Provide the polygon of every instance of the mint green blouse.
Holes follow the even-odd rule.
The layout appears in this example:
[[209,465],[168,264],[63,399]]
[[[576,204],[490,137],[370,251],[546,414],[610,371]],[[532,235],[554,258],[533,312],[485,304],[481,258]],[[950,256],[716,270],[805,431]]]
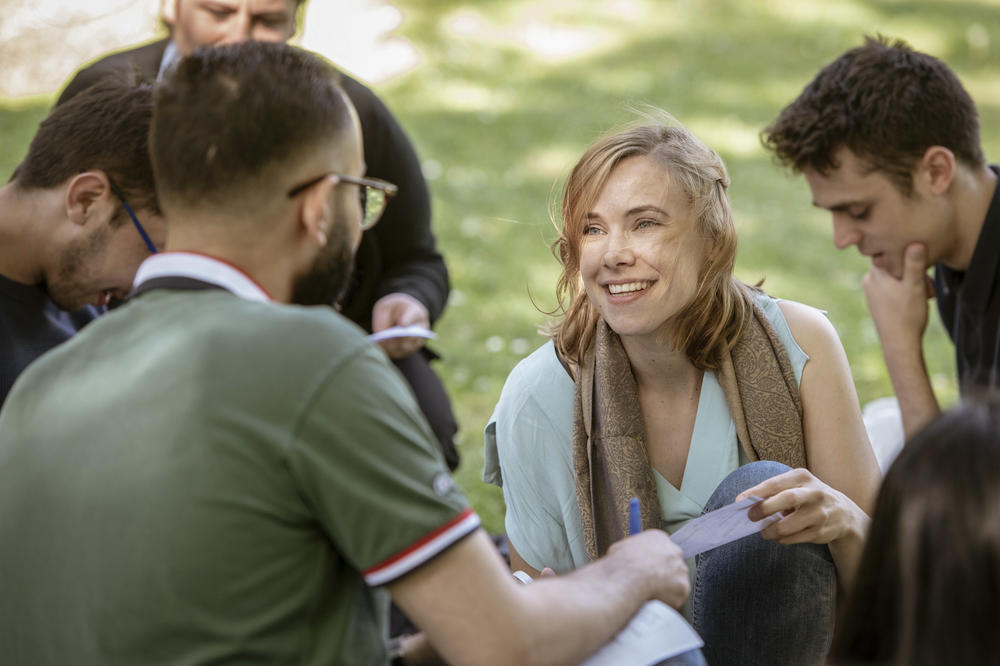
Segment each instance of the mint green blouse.
[[[548,566],[560,574],[587,563],[576,499],[572,467],[572,442],[574,383],[558,360],[551,340],[520,362],[509,375],[485,433],[483,481],[502,486],[506,509],[505,527],[510,541],[526,563],[539,570]],[[721,387],[714,372],[705,372],[688,456],[679,490],[654,470],[664,529],[672,533],[700,514],[721,480],[748,460],[741,450]],[[808,358],[793,338],[776,299],[759,294],[758,301],[788,353],[796,379],[801,382],[802,371]]]

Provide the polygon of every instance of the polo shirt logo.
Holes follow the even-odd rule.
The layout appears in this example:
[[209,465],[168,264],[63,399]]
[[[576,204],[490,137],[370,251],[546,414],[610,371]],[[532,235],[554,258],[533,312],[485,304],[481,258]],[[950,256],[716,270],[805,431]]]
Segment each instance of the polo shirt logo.
[[448,494],[454,487],[454,480],[448,473],[442,472],[434,477],[432,484],[432,489],[437,496],[442,497]]

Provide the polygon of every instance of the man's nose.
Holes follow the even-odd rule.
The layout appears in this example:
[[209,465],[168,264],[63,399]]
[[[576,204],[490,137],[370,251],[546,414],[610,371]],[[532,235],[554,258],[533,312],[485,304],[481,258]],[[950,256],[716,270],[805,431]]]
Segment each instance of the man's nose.
[[837,214],[834,214],[833,221],[833,238],[836,248],[842,250],[857,244],[860,239],[860,234],[854,224],[848,220]]
[[252,19],[250,13],[247,9],[242,9],[233,15],[227,23],[224,39],[219,44],[233,44],[251,40]]

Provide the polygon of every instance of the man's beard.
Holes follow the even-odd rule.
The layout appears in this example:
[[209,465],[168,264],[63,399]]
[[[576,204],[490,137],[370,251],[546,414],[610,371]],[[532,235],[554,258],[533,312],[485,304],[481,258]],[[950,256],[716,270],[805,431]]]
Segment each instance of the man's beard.
[[71,312],[81,309],[100,293],[102,286],[92,273],[92,264],[102,261],[110,240],[110,226],[104,225],[97,228],[86,237],[73,240],[60,254],[58,270],[55,275],[46,280],[45,287],[49,297],[60,309]]
[[291,302],[300,305],[337,305],[348,286],[354,263],[354,253],[349,243],[343,242],[343,239],[332,239],[317,256],[309,270],[296,277],[293,286]]

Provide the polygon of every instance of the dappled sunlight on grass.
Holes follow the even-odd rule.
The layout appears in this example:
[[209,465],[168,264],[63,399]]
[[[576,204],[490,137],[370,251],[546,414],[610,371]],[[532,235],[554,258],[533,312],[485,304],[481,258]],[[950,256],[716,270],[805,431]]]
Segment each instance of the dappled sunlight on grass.
[[45,117],[52,100],[46,97],[40,98],[32,97],[13,100],[0,99],[0,182],[6,183],[14,169],[23,157],[30,139],[34,134],[40,121]]
[[543,17],[528,17],[516,24],[497,24],[481,12],[469,7],[461,7],[442,21],[443,32],[450,38],[468,39],[487,46],[518,46],[544,61],[557,62],[588,54],[594,51],[619,46],[619,40],[612,31],[595,27],[581,28],[552,24]]
[[[834,250],[829,215],[813,208],[803,178],[776,167],[758,143],[758,133],[803,89],[819,68],[875,32],[900,37],[949,61],[979,104],[986,156],[1000,159],[1000,3],[916,0],[826,2],[821,0],[617,0],[584,3],[574,0],[479,0],[475,2],[399,0],[402,22],[394,36],[411,44],[421,59],[413,70],[375,88],[402,123],[418,148],[432,192],[436,236],[449,264],[454,291],[433,345],[444,357],[438,368],[453,398],[461,429],[460,446],[465,460],[457,476],[491,531],[502,529],[503,509],[499,491],[481,484],[482,433],[509,370],[543,341],[536,329],[547,317],[534,306],[552,309],[559,268],[548,247],[555,235],[549,215],[561,181],[589,143],[608,129],[637,118],[633,109],[649,104],[666,109],[722,155],[732,178],[730,193],[740,236],[737,275],[753,284],[763,277],[768,292],[825,309],[842,338],[863,403],[892,392],[860,285],[869,264],[854,251]],[[0,102],[0,164],[9,174],[51,101],[16,109]],[[953,352],[933,307],[925,349],[935,388],[946,405],[956,399]]]
[[562,177],[569,172],[579,156],[578,147],[574,145],[558,144],[540,146],[526,155],[520,160],[519,167],[527,177],[555,180]]
[[759,140],[759,127],[747,124],[734,114],[715,118],[699,117],[692,123],[688,127],[693,131],[706,143],[722,155],[728,154],[745,157],[750,156],[762,157],[764,153]]
[[799,24],[806,29],[822,25],[829,26],[835,25],[842,28],[851,29],[859,25],[874,24],[879,20],[878,12],[867,2],[857,0],[853,2],[841,1],[835,2],[803,2],[799,0],[767,0],[759,3],[765,14],[777,21]]
[[444,81],[435,92],[436,106],[443,106],[452,111],[464,112],[485,111],[497,113],[510,111],[518,105],[517,99],[512,90],[508,90],[491,88],[486,85],[467,80]]
[[963,82],[976,102],[981,114],[986,106],[993,107],[994,114],[1000,107],[1000,67],[995,66],[963,78]]

